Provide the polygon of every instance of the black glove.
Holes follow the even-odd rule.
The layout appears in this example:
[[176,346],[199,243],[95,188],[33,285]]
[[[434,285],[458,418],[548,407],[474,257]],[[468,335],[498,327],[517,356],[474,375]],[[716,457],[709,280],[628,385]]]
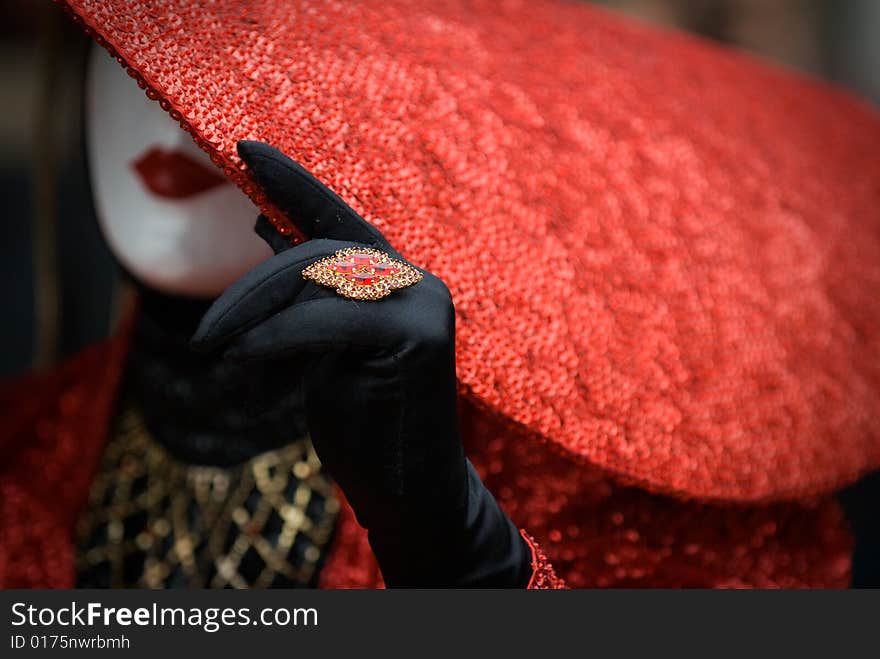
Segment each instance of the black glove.
[[465,458],[458,431],[454,341],[454,309],[448,289],[440,279],[425,271],[423,280],[377,301],[353,301],[303,278],[301,272],[308,265],[345,247],[372,247],[403,261],[381,234],[303,168],[272,147],[256,142],[239,142],[239,153],[271,201],[288,215],[311,240],[292,248],[272,231],[266,218],[259,218],[257,229],[279,253],[235,282],[206,313],[191,343],[199,350],[223,350],[226,357],[241,360],[268,360],[290,371],[292,381],[302,377],[308,428],[321,462],[339,484],[368,535],[388,586],[524,586],[529,581],[530,549]]

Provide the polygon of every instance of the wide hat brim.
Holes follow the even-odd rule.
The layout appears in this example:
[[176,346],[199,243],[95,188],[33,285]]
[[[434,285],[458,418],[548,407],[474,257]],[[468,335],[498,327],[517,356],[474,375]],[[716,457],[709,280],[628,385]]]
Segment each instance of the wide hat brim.
[[529,431],[530,436],[654,491],[704,499],[763,500],[816,494],[843,485],[880,462],[880,119],[873,109],[828,86],[783,72],[684,35],[654,31],[595,9],[568,3],[233,1],[151,0],[70,0],[61,3],[272,218],[281,231],[291,232],[290,221],[270,207],[235,153],[238,139],[267,141],[302,163],[385,233],[407,258],[446,280],[458,311],[458,374],[463,389],[481,408]]

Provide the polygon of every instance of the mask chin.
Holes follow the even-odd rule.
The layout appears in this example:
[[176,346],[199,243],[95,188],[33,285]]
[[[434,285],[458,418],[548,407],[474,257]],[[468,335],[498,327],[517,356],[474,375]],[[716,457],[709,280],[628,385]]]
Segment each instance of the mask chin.
[[222,174],[188,136],[156,103],[148,99],[117,62],[98,47],[90,50],[86,82],[85,142],[97,220],[112,251],[123,266],[142,284],[166,293],[194,297],[214,297],[250,268],[271,256],[270,248],[252,231],[258,210],[235,186],[217,177]]

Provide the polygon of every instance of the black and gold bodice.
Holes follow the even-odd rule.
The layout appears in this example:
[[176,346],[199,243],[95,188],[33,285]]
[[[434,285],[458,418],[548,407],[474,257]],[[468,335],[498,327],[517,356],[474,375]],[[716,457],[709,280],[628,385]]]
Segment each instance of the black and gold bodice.
[[207,307],[207,302],[173,298],[144,290],[117,414],[78,529],[78,586],[83,587],[314,587],[332,538],[339,506],[331,480],[324,474],[306,433],[300,390],[286,383],[300,375],[265,364],[233,364],[216,355],[198,355],[188,348],[188,339]]

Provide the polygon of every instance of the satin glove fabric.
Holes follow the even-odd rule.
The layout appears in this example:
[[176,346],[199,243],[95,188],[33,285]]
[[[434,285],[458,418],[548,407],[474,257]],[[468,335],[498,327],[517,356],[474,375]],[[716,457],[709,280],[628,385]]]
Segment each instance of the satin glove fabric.
[[237,280],[208,310],[192,340],[194,349],[221,352],[229,359],[268,361],[290,372],[290,387],[304,387],[307,426],[322,463],[339,484],[368,534],[388,587],[427,586],[525,586],[531,573],[529,548],[464,456],[458,430],[455,367],[455,313],[450,293],[442,281],[423,269],[424,279],[379,301],[363,302],[347,299],[302,277],[303,268],[345,247],[372,247],[404,260],[377,230],[302,167],[266,144],[240,141],[238,152],[273,203],[285,212],[311,240],[294,247],[272,231],[264,217],[258,218],[257,229],[278,254]]

